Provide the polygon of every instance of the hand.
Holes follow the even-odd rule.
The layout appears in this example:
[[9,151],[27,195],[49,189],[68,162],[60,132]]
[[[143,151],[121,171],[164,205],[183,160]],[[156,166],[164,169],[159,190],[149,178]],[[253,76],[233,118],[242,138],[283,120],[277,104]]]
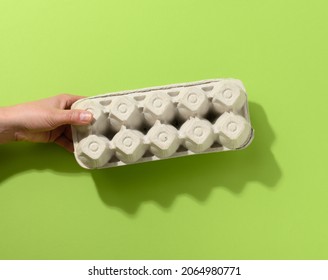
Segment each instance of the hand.
[[91,123],[93,117],[90,112],[81,110],[70,110],[72,103],[84,97],[65,94],[60,95],[32,102],[17,105],[10,107],[6,107],[0,108],[0,143],[5,143],[13,141],[46,142],[53,142],[63,147],[72,153],[73,151],[72,135],[70,125],[87,125]]

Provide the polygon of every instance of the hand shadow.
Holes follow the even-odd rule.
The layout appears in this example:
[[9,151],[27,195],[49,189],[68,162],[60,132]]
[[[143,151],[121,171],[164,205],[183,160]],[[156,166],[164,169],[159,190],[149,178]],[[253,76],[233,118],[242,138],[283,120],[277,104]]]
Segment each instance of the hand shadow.
[[200,201],[205,201],[214,187],[225,187],[235,193],[241,192],[246,184],[251,181],[257,181],[268,187],[275,187],[281,176],[281,171],[270,149],[275,137],[262,107],[254,103],[249,103],[252,125],[255,130],[255,137],[252,144],[245,150],[198,155],[120,167],[89,171],[79,167],[73,156],[57,146],[46,144],[16,143],[5,145],[0,145],[0,186],[5,180],[22,172],[31,172],[35,170],[50,170],[55,173],[73,176],[80,174],[86,175],[91,173],[100,197],[103,202],[110,207],[115,207],[129,214],[135,214],[140,206],[147,201],[155,201],[164,208],[169,208],[175,199],[181,194],[188,194]]
[[188,194],[200,201],[205,201],[214,187],[225,187],[235,193],[241,192],[246,184],[251,181],[257,181],[269,187],[275,186],[281,176],[281,171],[270,149],[275,137],[262,107],[254,103],[249,103],[252,125],[255,130],[255,138],[249,147],[241,151],[215,153],[191,156],[133,165],[122,167],[98,170],[92,171],[92,175],[100,197],[108,206],[118,208],[129,214],[135,214],[140,206],[147,201],[155,201],[164,208],[169,208],[175,198],[181,194]]
[[[87,173],[87,171],[81,168],[76,162],[73,155],[69,153],[62,148],[54,144],[39,144],[22,142],[20,143],[13,143],[2,145],[0,145],[0,187],[8,179],[19,175],[19,173],[24,173],[35,172],[35,170],[49,170],[54,173],[63,174],[66,176],[77,175],[80,173]],[[39,182],[45,185],[45,182]]]

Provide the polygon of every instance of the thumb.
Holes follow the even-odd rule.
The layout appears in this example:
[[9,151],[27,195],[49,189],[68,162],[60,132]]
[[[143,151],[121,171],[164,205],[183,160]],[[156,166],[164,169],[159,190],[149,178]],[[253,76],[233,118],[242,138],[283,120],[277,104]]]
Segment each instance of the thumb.
[[54,117],[55,127],[67,124],[74,125],[85,125],[90,124],[93,118],[93,117],[92,113],[82,110],[58,110],[53,117]]

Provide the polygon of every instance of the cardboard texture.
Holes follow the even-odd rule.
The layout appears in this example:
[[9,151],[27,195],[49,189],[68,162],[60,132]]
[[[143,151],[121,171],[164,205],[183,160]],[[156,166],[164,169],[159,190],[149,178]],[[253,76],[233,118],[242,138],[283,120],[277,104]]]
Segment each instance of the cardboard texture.
[[119,92],[82,99],[73,104],[72,109],[82,109],[90,111],[95,118],[90,126],[72,126],[76,161],[83,167],[89,169],[104,168],[202,153],[235,150],[247,147],[253,139],[254,131],[251,126],[247,102],[247,96],[245,88],[241,81],[234,79],[215,79],[203,81],[171,85]]

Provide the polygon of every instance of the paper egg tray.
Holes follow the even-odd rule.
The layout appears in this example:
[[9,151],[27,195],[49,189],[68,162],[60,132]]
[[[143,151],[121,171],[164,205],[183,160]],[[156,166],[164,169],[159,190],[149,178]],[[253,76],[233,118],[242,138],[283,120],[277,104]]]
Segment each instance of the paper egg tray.
[[87,110],[93,114],[93,122],[88,126],[72,126],[72,130],[76,161],[83,167],[89,169],[104,168],[197,154],[241,149],[246,147],[251,142],[254,133],[250,123],[246,91],[241,81],[233,79],[216,79],[202,81],[118,92],[82,99],[74,103],[72,108]]

